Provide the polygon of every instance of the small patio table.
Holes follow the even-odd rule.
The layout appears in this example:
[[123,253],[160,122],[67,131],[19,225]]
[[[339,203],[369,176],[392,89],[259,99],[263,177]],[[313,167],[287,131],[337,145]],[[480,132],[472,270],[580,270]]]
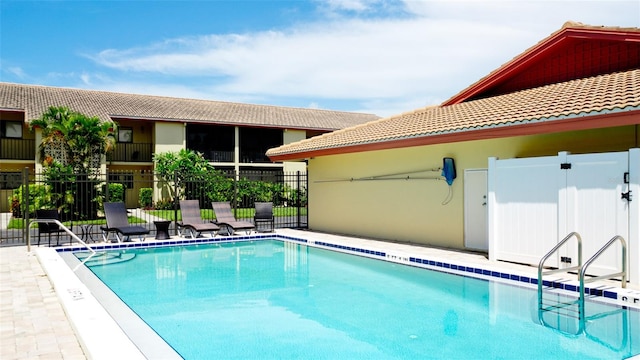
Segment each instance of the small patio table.
[[80,237],[83,241],[87,242],[88,241],[95,242],[92,235],[93,226],[95,225],[91,224],[80,224],[81,231],[81,235]]
[[154,223],[156,227],[156,235],[155,239],[160,240],[170,239],[169,233],[169,229],[168,229],[171,222],[172,221],[154,221]]

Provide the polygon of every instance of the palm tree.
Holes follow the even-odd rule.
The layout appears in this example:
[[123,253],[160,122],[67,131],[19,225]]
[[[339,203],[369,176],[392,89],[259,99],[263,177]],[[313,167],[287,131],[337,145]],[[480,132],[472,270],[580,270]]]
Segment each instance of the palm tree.
[[51,185],[55,206],[65,214],[67,218],[78,219],[94,219],[97,211],[97,196],[100,183],[99,173],[102,156],[115,147],[115,135],[116,124],[111,121],[102,121],[97,117],[90,117],[65,107],[55,107],[51,106],[38,118],[30,121],[30,129],[40,128],[42,132],[42,140],[39,146],[40,159],[45,167],[44,173],[46,181]]
[[42,141],[39,147],[40,157],[46,167],[55,161],[64,166],[69,165],[75,172],[88,173],[99,169],[101,156],[112,150],[115,146],[115,135],[116,124],[111,121],[102,121],[97,117],[89,117],[83,114],[73,111],[66,107],[56,107],[52,106],[47,109],[40,118],[31,120],[30,129],[42,128]]

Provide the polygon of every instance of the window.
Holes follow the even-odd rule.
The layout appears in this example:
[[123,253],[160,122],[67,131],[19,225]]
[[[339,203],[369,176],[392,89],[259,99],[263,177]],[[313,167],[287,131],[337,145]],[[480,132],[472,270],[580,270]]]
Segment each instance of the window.
[[123,143],[132,143],[133,139],[133,132],[132,128],[120,128],[118,131],[118,142]]
[[221,162],[232,162],[234,158],[234,150],[235,128],[231,126],[203,125],[188,124],[186,130],[187,139],[186,144],[187,149],[202,153],[205,158],[210,161]]
[[133,173],[109,173],[108,179],[110,183],[118,183],[123,184],[123,186],[127,189],[133,189]]
[[283,144],[283,133],[282,129],[250,128],[240,128],[240,161],[243,163],[267,163],[271,161],[269,159],[265,154],[268,149],[279,146]]
[[0,123],[0,132],[2,138],[22,138],[23,132],[23,124],[18,121],[4,121]]
[[18,172],[6,172],[4,173],[0,173],[0,189],[16,189],[20,187],[22,183],[22,173]]

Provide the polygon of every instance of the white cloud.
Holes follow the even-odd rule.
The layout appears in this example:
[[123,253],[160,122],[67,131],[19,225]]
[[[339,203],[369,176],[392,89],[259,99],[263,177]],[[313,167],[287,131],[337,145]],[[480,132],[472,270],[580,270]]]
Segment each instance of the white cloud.
[[[299,24],[284,31],[267,31],[239,34],[217,34],[208,36],[177,38],[144,47],[120,50],[110,49],[93,55],[92,59],[103,66],[128,73],[154,73],[166,76],[192,78],[206,83],[207,94],[230,98],[302,97],[312,99],[306,103],[316,104],[323,99],[347,99],[359,102],[376,111],[359,110],[381,114],[388,114],[383,110],[406,105],[420,107],[441,102],[501,65],[561,27],[566,20],[580,21],[592,25],[623,26],[638,26],[639,3],[635,1],[406,1],[403,8],[410,16],[361,18],[345,17],[305,24]],[[381,1],[351,0],[330,0],[322,4],[336,11],[364,12],[376,6],[386,6]],[[183,94],[195,93],[185,88],[173,89]]]
[[[166,42],[163,51],[146,49],[121,51],[110,50],[101,52],[95,59],[102,65],[125,71],[154,72],[176,76],[205,76],[214,80],[225,79],[218,88],[222,92],[260,94],[267,93],[280,96],[307,96],[347,98],[361,98],[405,96],[432,87],[434,83],[445,86],[447,77],[456,72],[474,72],[478,64],[487,65],[503,49],[487,50],[496,40],[503,44],[516,45],[522,36],[522,31],[492,24],[469,24],[452,21],[428,21],[414,19],[373,21],[352,20],[347,22],[318,24],[286,33],[273,31],[247,35],[212,36],[181,40],[179,48],[175,47],[176,42]],[[440,36],[442,29],[447,29],[447,37]],[[467,67],[471,58],[476,67]],[[503,58],[514,55],[502,52]]]
[[367,10],[370,6],[369,1],[357,0],[328,0],[326,2],[329,8],[334,10],[338,10],[361,11]]
[[15,67],[10,67],[7,69],[8,71],[9,72],[15,76],[22,79],[26,77],[26,73],[24,71],[21,67],[17,67],[13,66]]

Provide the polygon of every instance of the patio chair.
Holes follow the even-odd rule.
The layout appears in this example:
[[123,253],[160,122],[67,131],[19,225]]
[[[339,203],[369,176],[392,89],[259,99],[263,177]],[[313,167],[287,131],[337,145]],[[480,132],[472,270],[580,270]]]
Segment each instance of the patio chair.
[[245,230],[248,235],[256,227],[251,222],[247,221],[238,221],[232,213],[231,208],[229,203],[223,202],[213,202],[212,205],[216,218],[214,223],[221,227],[224,227],[228,235],[232,235],[238,230]]
[[182,221],[177,223],[178,233],[182,237],[182,230],[189,234],[191,238],[200,237],[202,232],[210,232],[211,236],[214,237],[221,228],[212,222],[205,222],[201,217],[199,202],[198,200],[180,200],[180,208],[182,217]]
[[[59,225],[54,222],[47,223],[43,222],[38,222],[38,241],[37,245],[40,246],[41,238],[42,234],[48,234],[48,246],[51,246],[51,235],[56,233],[56,245],[59,245],[60,234],[65,232]],[[36,219],[46,219],[59,220],[59,214],[58,210],[54,209],[40,209],[36,211]]]
[[124,203],[122,202],[113,202],[109,203],[104,203],[104,213],[106,220],[106,226],[101,226],[102,235],[105,242],[109,242],[109,234],[114,233],[118,242],[129,241],[131,236],[139,236],[140,240],[144,241],[144,236],[150,232],[147,228],[137,225],[130,225],[128,221],[128,213]]
[[255,202],[255,208],[254,223],[256,227],[256,231],[258,232],[259,224],[266,223],[270,225],[270,232],[274,232],[274,223],[273,206],[273,202]]

